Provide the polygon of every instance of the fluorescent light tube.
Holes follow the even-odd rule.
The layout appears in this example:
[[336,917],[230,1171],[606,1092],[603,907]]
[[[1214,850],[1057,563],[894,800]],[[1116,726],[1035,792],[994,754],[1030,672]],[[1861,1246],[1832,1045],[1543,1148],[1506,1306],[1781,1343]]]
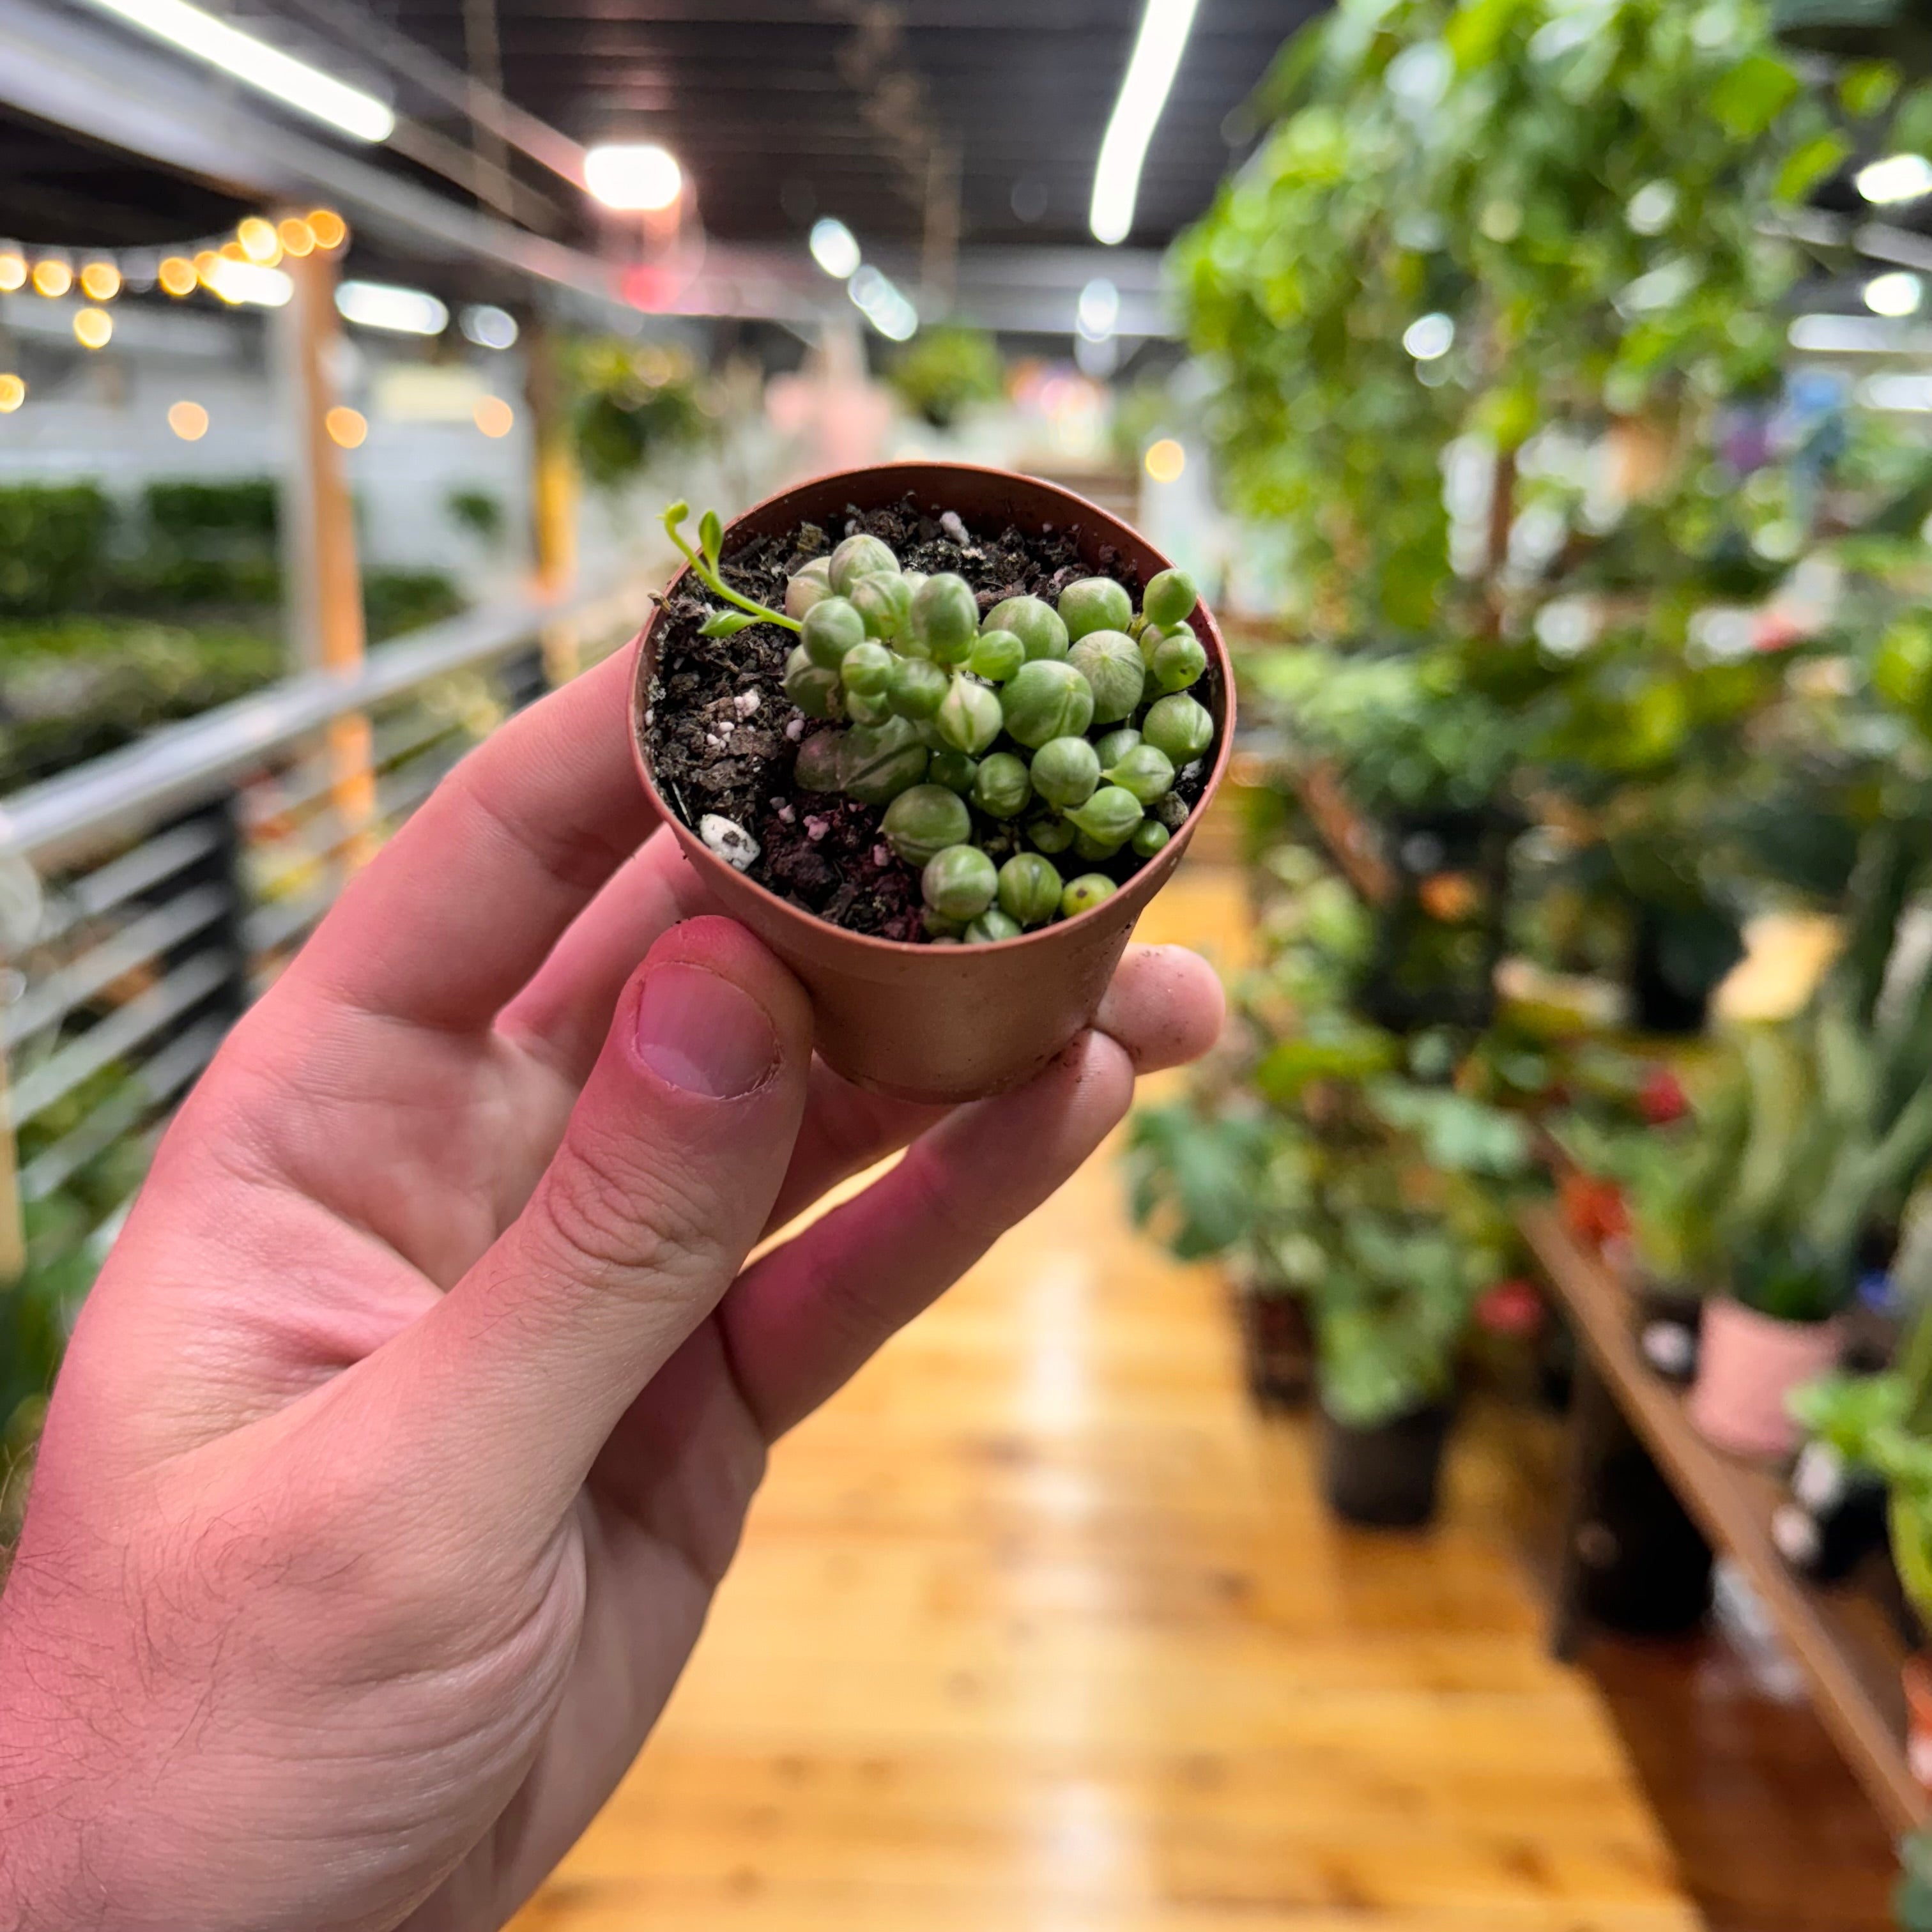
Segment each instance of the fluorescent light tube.
[[440,335],[448,322],[448,310],[440,299],[428,292],[406,286],[352,280],[342,282],[335,292],[335,305],[344,320],[354,326],[394,333],[430,336]]
[[301,62],[184,0],[91,0],[92,4],[323,123],[366,142],[387,140],[396,125],[394,115],[382,101]]
[[1132,230],[1141,175],[1148,147],[1166,104],[1193,22],[1198,0],[1148,0],[1128,69],[1099,152],[1090,212],[1090,226],[1097,241],[1110,245],[1122,242]]

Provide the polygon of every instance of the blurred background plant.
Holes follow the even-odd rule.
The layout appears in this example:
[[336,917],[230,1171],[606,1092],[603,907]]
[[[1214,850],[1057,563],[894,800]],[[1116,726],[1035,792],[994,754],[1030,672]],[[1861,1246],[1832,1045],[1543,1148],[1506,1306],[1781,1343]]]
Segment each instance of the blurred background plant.
[[1006,371],[995,337],[985,330],[959,323],[923,328],[890,362],[886,374],[890,386],[904,407],[935,430],[950,430],[974,405],[999,401],[1005,394]]

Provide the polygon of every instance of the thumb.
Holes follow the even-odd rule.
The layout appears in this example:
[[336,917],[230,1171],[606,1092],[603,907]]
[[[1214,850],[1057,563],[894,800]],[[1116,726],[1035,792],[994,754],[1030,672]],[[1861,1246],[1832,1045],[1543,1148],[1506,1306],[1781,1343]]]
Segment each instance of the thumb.
[[464,1489],[481,1480],[500,1511],[508,1491],[520,1491],[550,1521],[580,1486],[603,1443],[640,1390],[717,1304],[759,1237],[785,1174],[802,1112],[812,1048],[811,1012],[803,989],[746,931],[724,918],[704,917],[677,926],[658,940],[619,1000],[614,1022],[551,1163],[519,1218],[429,1315],[398,1341],[416,1358],[404,1367],[442,1385],[447,1402],[418,1384],[410,1394],[459,1466],[448,1472]]

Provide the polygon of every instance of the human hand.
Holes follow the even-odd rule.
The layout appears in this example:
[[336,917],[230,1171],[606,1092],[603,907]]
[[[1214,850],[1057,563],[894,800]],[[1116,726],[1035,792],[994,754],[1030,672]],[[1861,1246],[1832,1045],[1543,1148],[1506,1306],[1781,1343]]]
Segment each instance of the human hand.
[[[1126,1110],[1134,1071],[1198,1054],[1219,1028],[1220,991],[1203,963],[1175,948],[1130,950],[1093,1030],[1024,1089],[949,1112],[877,1100],[814,1063],[805,994],[746,931],[707,913],[700,885],[646,807],[625,740],[628,651],[517,718],[464,763],[346,894],[284,977],[238,1024],[176,1120],[79,1323],[48,1416],[22,1539],[0,1607],[0,1924],[27,1932],[266,1932],[496,1927],[534,1889],[611,1791],[664,1704],[732,1553],[768,1448],[1071,1172]],[[864,1193],[746,1268],[760,1235],[908,1139],[906,1157]]]

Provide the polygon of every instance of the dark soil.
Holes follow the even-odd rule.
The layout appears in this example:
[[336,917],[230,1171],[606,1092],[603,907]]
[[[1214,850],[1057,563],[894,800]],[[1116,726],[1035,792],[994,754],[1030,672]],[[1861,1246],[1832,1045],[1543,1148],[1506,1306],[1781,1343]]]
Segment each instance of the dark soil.
[[[716,813],[750,831],[760,849],[747,875],[783,898],[850,930],[904,942],[922,938],[919,873],[893,854],[878,834],[881,811],[835,795],[796,790],[791,775],[800,742],[824,725],[806,718],[784,695],[782,675],[795,634],[762,622],[724,640],[698,635],[713,607],[703,586],[666,601],[658,660],[644,720],[645,749],[658,789],[694,830],[705,814]],[[1069,582],[1094,574],[1112,575],[1138,600],[1141,581],[1126,558],[1104,547],[1096,567],[1082,560],[1071,536],[1052,531],[1034,536],[1010,527],[994,536],[969,527],[962,545],[908,496],[897,507],[863,512],[850,507],[842,528],[804,524],[788,538],[756,538],[724,557],[721,573],[732,588],[773,608],[782,608],[788,576],[848,535],[865,531],[885,541],[908,570],[958,573],[974,588],[982,613],[1008,597],[1030,593],[1052,602]],[[997,862],[1022,847],[1021,820],[1010,827],[976,816],[976,839]],[[1124,879],[1144,862],[1126,853],[1107,864],[1058,860]],[[1210,760],[1204,759],[1174,790],[1190,809],[1197,800]],[[1196,694],[1208,702],[1213,668]]]

